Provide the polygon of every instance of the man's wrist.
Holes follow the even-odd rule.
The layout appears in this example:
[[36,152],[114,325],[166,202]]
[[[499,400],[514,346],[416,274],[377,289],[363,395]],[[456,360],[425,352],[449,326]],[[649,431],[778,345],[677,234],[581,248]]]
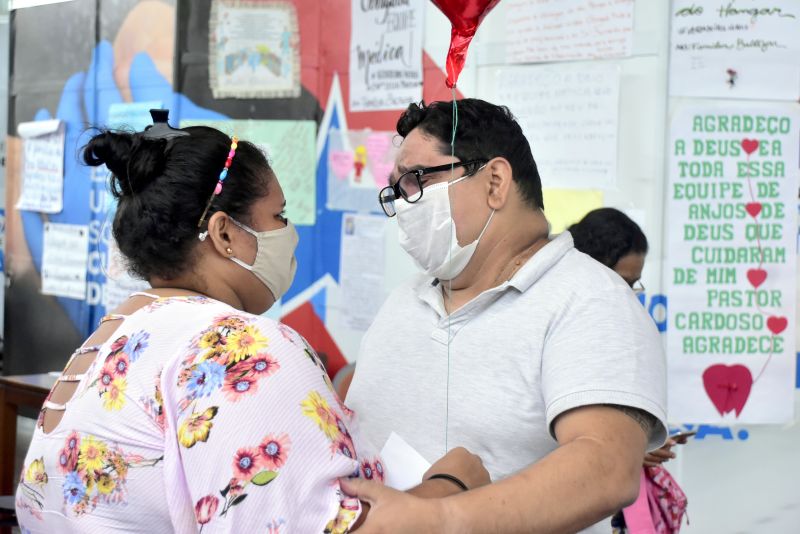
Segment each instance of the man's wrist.
[[429,499],[438,498],[442,498],[462,493],[461,489],[450,481],[438,478],[426,480],[416,487],[410,490],[409,493],[417,497]]

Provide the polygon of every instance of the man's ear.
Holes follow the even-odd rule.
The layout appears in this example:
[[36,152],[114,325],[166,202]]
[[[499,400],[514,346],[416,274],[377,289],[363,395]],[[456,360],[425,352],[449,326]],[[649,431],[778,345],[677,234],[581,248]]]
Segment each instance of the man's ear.
[[224,257],[230,257],[235,255],[235,249],[234,238],[231,231],[233,224],[227,214],[221,211],[217,211],[208,220],[206,241],[210,243],[218,253]]
[[488,201],[489,207],[494,210],[498,210],[504,207],[509,200],[509,196],[514,193],[513,186],[513,174],[511,165],[504,157],[497,157],[489,161],[486,166],[485,172],[489,173],[489,190]]

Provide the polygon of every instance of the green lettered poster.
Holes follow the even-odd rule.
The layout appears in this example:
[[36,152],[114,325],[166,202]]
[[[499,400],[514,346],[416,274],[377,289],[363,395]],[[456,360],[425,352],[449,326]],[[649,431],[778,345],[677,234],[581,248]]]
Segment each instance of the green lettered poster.
[[696,423],[785,423],[793,419],[795,387],[795,353],[798,159],[800,116],[797,104],[773,105],[744,104],[684,107],[674,115],[671,127],[669,178],[666,227],[667,261],[664,273],[669,299],[669,322],[667,340],[669,379],[669,420]]

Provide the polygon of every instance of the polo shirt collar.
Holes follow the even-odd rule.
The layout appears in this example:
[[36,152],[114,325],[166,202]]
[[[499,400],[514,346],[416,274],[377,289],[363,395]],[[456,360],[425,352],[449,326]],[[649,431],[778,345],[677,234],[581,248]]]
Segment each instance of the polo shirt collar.
[[[574,248],[573,238],[569,232],[563,232],[555,237],[531,257],[509,281],[488,290],[481,294],[476,299],[489,292],[502,291],[509,287],[513,287],[523,293],[534,284],[568,252]],[[445,315],[443,307],[441,285],[439,281],[426,276],[421,276],[415,285],[415,292],[420,299],[441,314]]]
[[547,244],[534,254],[509,281],[509,285],[516,288],[521,292],[525,292],[529,288],[557,263],[574,247],[573,238],[569,232],[565,231],[555,237]]

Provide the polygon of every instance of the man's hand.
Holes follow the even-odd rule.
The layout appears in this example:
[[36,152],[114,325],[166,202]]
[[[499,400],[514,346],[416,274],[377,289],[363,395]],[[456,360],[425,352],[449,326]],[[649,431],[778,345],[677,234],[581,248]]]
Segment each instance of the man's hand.
[[385,533],[398,534],[438,534],[442,532],[442,522],[444,517],[442,501],[438,499],[424,499],[389,488],[377,482],[360,479],[340,479],[341,486],[345,493],[360,500],[369,505],[369,514],[363,524],[353,529],[362,534],[381,534]]
[[[458,447],[451,450],[444,456],[433,464],[429,470],[423,476],[423,481],[436,474],[449,474],[459,479],[470,489],[474,489],[489,484],[491,480],[489,473],[485,468],[480,457],[471,453],[463,447]],[[450,484],[457,488],[452,482],[447,482]]]

